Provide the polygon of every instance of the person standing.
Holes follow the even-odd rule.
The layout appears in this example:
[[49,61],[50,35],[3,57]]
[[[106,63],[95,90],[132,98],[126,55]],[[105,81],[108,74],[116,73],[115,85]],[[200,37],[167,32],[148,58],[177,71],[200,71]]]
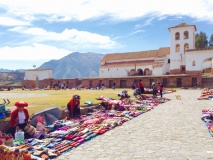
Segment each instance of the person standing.
[[144,87],[141,79],[138,84],[139,89],[140,87],[141,94],[145,93],[144,92]]
[[116,83],[114,81],[112,88],[113,89],[115,90],[116,86]]
[[157,87],[155,83],[156,82],[152,82],[153,95],[153,98],[156,98],[157,96]]
[[162,83],[163,82],[159,83],[158,82],[158,87],[159,85],[158,89],[160,93],[161,99],[163,95],[163,89],[164,87]]
[[135,90],[136,86],[135,88],[135,84],[136,83],[132,82],[132,89]]

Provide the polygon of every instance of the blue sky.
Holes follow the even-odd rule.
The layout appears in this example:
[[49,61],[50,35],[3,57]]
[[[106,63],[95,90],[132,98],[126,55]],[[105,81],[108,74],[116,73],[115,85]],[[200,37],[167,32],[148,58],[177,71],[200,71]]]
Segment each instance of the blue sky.
[[163,47],[170,47],[170,42],[168,28],[175,26],[183,22],[190,24],[195,24],[197,28],[197,34],[201,31],[205,32],[209,38],[213,31],[213,0],[180,0],[178,1],[164,0],[102,0],[21,0],[17,1],[13,0],[0,0],[0,68],[16,70],[17,69],[32,69],[34,64],[38,67],[49,60],[55,59],[59,59],[73,52],[77,52],[84,53],[91,52],[104,54],[109,53],[114,53],[138,51],[153,50]]

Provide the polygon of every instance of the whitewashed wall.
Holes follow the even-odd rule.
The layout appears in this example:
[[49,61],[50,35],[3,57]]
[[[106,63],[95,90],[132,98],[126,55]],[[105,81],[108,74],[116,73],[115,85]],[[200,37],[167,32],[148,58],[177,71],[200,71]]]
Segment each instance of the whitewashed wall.
[[[198,50],[200,51],[196,51],[186,52],[186,60],[187,58],[186,65],[186,70],[192,71],[196,71],[198,70],[202,71],[202,68],[204,60],[208,58],[212,58],[213,56],[213,50]],[[192,62],[195,61],[195,66],[192,66]]]
[[153,69],[153,75],[156,76],[161,76],[163,74],[162,67],[157,67]]
[[170,73],[170,67],[171,59],[169,64],[168,62],[168,59],[170,59],[169,55],[168,57],[167,55],[164,61],[164,64],[162,68],[162,73],[164,76],[167,72]]
[[49,70],[38,70],[34,69],[36,70],[27,70],[25,71],[25,75],[24,80],[36,80],[36,78],[37,76],[39,80],[50,79],[48,78],[53,78],[52,74],[52,70],[48,69]]
[[205,61],[204,63],[203,61],[202,68],[200,69],[211,68],[212,68],[212,61]]
[[[171,70],[175,69],[179,69],[180,67],[180,65],[185,65],[186,63],[186,58],[184,52],[184,44],[187,43],[188,43],[189,47],[189,49],[194,49],[195,47],[195,41],[194,36],[195,30],[194,26],[188,26],[186,27],[170,28],[170,55],[171,61],[170,68]],[[180,40],[175,40],[175,33],[178,32],[180,33]],[[176,52],[176,44],[179,44],[180,46],[180,52]],[[184,32],[187,31],[188,31],[188,39],[184,39]],[[181,60],[181,56],[182,54],[182,58]]]
[[[104,76],[105,78],[112,77],[124,77],[128,75],[127,71],[130,71],[131,69],[135,69],[135,68],[131,66],[132,67],[120,67],[110,68],[106,68],[100,67],[99,72],[99,77],[103,78]],[[144,71],[145,68],[150,68],[148,69],[152,70],[152,65],[149,65],[145,66],[137,66],[136,68],[136,72],[138,68],[142,69]]]

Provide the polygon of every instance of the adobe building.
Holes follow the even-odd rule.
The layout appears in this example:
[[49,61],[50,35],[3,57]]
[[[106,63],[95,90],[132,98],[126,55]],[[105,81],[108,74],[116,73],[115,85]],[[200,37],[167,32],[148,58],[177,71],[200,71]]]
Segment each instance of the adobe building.
[[30,70],[25,70],[24,82],[23,80],[22,85],[22,86],[26,88],[38,88],[39,84],[39,82],[45,79],[51,79],[53,78],[52,73],[52,69],[28,69]]

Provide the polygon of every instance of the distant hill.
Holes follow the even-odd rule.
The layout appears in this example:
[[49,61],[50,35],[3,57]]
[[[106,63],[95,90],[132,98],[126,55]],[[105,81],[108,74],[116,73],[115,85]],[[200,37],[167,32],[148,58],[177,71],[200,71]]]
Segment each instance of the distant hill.
[[75,78],[95,77],[99,77],[99,68],[101,64],[100,62],[104,55],[103,54],[91,53],[84,53],[74,52],[58,60],[52,60],[48,62],[46,62],[39,67],[37,68],[40,69],[51,68],[53,73],[53,77],[56,79]]
[[2,72],[1,70],[0,75],[0,85],[2,86],[6,86],[4,85],[9,86],[18,86],[16,85],[20,86],[24,78],[24,72],[15,71],[11,72],[13,71],[9,72],[8,71],[6,72]]
[[25,70],[23,69],[13,70],[0,68],[0,72],[25,72]]

